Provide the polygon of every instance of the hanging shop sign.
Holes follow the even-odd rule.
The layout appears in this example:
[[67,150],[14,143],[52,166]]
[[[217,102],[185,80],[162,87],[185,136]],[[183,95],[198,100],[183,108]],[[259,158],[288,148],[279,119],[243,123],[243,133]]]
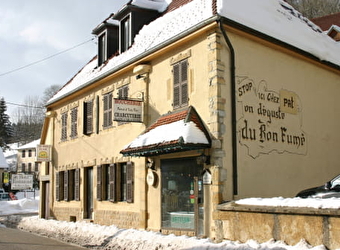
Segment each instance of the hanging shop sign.
[[149,186],[153,186],[155,185],[157,180],[157,176],[154,171],[153,171],[150,169],[148,169],[148,171],[146,179],[147,183]]
[[37,145],[37,157],[36,161],[39,162],[50,162],[51,160],[51,145]]
[[114,115],[113,119],[114,121],[127,122],[142,122],[143,120],[143,102],[138,100],[118,99],[114,99]]

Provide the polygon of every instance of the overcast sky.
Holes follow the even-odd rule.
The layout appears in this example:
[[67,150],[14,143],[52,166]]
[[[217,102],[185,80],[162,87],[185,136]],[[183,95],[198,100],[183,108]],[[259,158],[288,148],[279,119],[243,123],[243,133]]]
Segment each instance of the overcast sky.
[[[8,108],[7,112],[13,119],[17,106],[8,103],[22,104],[28,96],[37,96],[42,97],[45,89],[54,84],[64,85],[69,80],[97,53],[96,40],[90,41],[93,37],[92,30],[112,13],[116,12],[129,0],[60,0],[56,1],[48,0],[17,0],[13,1],[0,1],[0,97],[4,97]],[[57,54],[87,41],[88,42],[61,54]],[[24,67],[51,56],[52,57],[34,65]]]

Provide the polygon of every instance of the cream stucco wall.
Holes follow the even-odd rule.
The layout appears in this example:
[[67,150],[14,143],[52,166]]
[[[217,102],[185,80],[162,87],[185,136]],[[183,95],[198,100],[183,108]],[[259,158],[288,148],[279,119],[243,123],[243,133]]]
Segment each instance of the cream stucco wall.
[[[306,188],[321,185],[339,173],[337,161],[338,161],[339,136],[338,129],[340,122],[338,115],[340,110],[337,101],[340,90],[340,74],[315,62],[280,47],[240,33],[235,33],[231,31],[229,35],[235,50],[236,60],[236,80],[238,143],[238,180],[239,194],[236,198],[259,196],[263,197],[280,196],[295,196],[299,190]],[[281,110],[285,117],[269,119],[259,112],[260,103],[266,109],[277,111]],[[286,96],[287,104],[293,98],[292,109],[287,112],[283,112],[282,104],[274,102],[276,98],[284,99]],[[287,134],[298,136],[300,144],[287,144]],[[288,92],[288,96],[281,95],[281,90]],[[256,139],[251,139],[250,128]],[[285,135],[282,135],[282,128],[286,128]],[[276,141],[273,137],[275,132],[278,137]],[[251,89],[246,88],[251,83]],[[247,127],[244,121],[247,120]],[[275,97],[269,101],[270,97]]]

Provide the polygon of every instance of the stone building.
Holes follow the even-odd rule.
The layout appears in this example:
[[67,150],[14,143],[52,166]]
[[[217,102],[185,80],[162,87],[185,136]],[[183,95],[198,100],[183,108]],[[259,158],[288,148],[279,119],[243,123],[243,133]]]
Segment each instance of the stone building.
[[339,46],[315,25],[282,0],[204,0],[140,1],[134,0],[127,3],[116,13],[111,15],[93,30],[98,39],[98,54],[89,62],[49,100],[40,144],[52,146],[51,160],[42,163],[40,217],[71,221],[86,220],[108,225],[113,224],[123,228],[138,228],[169,233],[205,236],[214,238],[216,234],[214,215],[221,203],[245,197],[293,196],[301,189],[324,182],[338,172],[339,124],[339,107],[336,103],[340,92],[340,71]]

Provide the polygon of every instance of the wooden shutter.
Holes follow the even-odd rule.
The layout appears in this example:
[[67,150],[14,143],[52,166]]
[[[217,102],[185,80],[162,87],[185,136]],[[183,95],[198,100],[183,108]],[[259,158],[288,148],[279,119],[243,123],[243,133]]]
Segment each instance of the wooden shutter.
[[104,117],[103,128],[108,127],[112,125],[112,93],[107,93],[109,94],[104,95],[103,102],[104,113]]
[[173,79],[174,83],[173,88],[173,105],[174,107],[178,107],[180,104],[180,70],[179,64],[175,64],[173,67]]
[[100,166],[97,166],[97,200],[100,201],[102,200],[102,166],[98,165]]
[[84,131],[83,133],[87,135],[92,133],[93,131],[93,101],[87,101],[89,102],[84,102],[84,121],[83,128],[84,126]]
[[127,196],[127,201],[128,203],[132,203],[134,199],[133,200],[134,196],[134,163],[132,162],[127,162]]
[[111,164],[109,167],[109,199],[111,202],[115,202],[116,200],[116,164]]
[[73,108],[71,111],[71,138],[73,138],[77,136],[77,122],[78,114],[78,110],[77,108]]
[[63,113],[61,118],[62,122],[61,133],[61,140],[63,141],[67,139],[67,121],[68,115],[67,113]]
[[69,186],[69,175],[68,171],[64,171],[64,191],[63,189],[64,193],[64,200],[67,201],[68,201],[69,197],[68,193],[69,191],[68,184]]
[[75,199],[76,201],[80,201],[80,169],[75,169],[75,191],[74,189],[75,195],[74,193]]
[[183,61],[182,61],[180,65],[181,65],[181,105],[187,104],[188,102],[188,64],[187,60]]
[[60,201],[60,173],[58,172],[56,172],[55,182],[56,190],[55,189],[56,193],[55,191],[56,200],[59,201]]

